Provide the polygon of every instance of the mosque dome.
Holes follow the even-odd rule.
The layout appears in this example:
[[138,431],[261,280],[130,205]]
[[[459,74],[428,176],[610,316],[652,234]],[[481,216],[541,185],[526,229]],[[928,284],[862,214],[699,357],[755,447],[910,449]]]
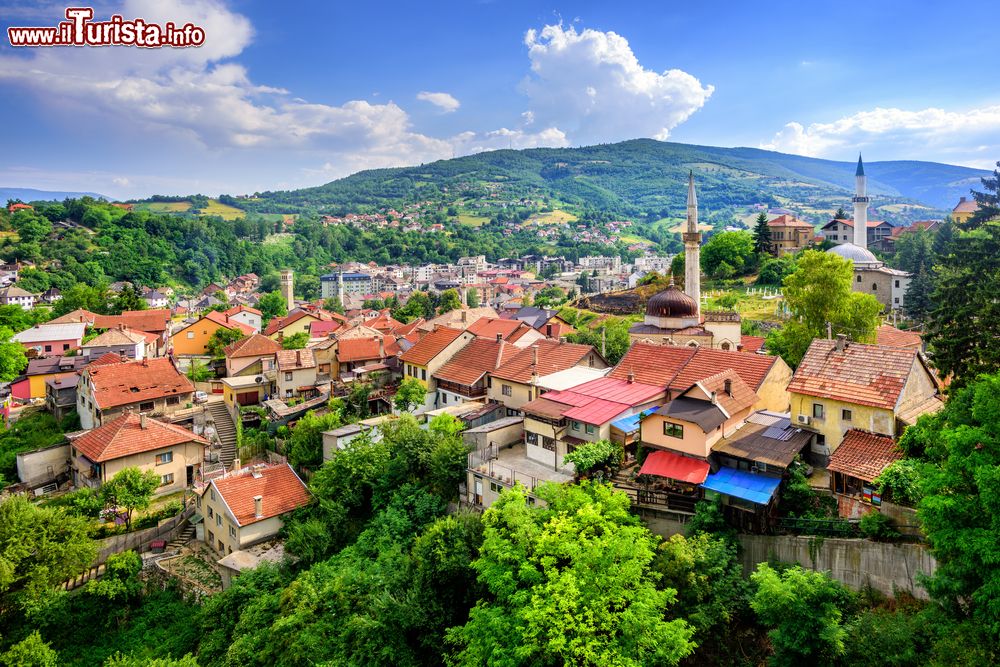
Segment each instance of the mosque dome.
[[649,299],[646,306],[646,316],[660,318],[674,318],[697,317],[698,313],[698,305],[695,301],[672,283],[667,289],[656,294]]
[[857,266],[879,265],[881,263],[872,252],[865,248],[856,245],[852,243],[843,243],[830,248],[827,252],[833,253],[851,261]]

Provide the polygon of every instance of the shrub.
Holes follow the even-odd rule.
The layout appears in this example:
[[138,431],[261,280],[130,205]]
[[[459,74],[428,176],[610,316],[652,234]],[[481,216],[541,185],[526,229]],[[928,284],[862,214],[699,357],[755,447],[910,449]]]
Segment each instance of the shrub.
[[864,515],[861,519],[859,528],[864,536],[873,540],[888,540],[895,539],[900,537],[900,533],[893,528],[891,519],[885,515],[878,511],[871,511]]
[[920,463],[914,459],[905,458],[895,461],[883,471],[875,481],[880,494],[884,498],[889,499],[898,504],[914,507],[923,497],[920,489],[921,471]]
[[583,475],[597,468],[621,465],[624,459],[624,452],[621,444],[613,443],[608,440],[601,440],[596,442],[589,442],[581,445],[564,457],[564,462],[574,464],[578,475]]

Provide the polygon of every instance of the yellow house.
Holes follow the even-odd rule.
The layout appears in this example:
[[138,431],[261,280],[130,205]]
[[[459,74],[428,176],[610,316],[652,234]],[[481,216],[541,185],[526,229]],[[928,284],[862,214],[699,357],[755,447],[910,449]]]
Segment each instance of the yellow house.
[[74,484],[79,487],[99,488],[124,468],[136,467],[144,471],[153,470],[160,478],[159,494],[172,492],[186,488],[194,483],[201,466],[207,441],[180,426],[159,421],[145,415],[126,412],[120,416],[71,440],[71,456]]
[[183,356],[201,356],[209,354],[207,346],[213,334],[221,328],[239,331],[246,336],[252,336],[255,332],[253,327],[216,311],[211,311],[196,321],[180,329],[170,337],[170,343],[174,355]]
[[814,435],[812,452],[818,463],[825,464],[831,454],[836,451],[848,430],[855,429],[897,438],[905,426],[914,423],[919,415],[940,410],[943,405],[940,395],[940,383],[917,350],[849,342],[842,336],[835,340],[814,340],[789,384],[792,424],[811,431]]
[[285,338],[304,332],[309,334],[311,323],[331,319],[301,310],[296,310],[284,317],[272,319],[265,328],[263,334],[279,342]]
[[287,463],[269,467],[257,466],[240,470],[212,480],[197,499],[196,504],[205,521],[205,542],[220,554],[226,555],[277,536],[284,524],[284,518],[291,512],[309,503],[311,499],[308,489]]
[[55,378],[63,378],[74,374],[88,363],[89,359],[80,356],[70,357],[52,356],[54,357],[42,357],[29,360],[25,373],[27,381],[28,396],[22,395],[24,389],[12,388],[15,397],[37,399],[46,397],[46,381]]
[[578,366],[605,370],[609,365],[592,346],[562,342],[554,339],[541,339],[503,363],[491,373],[488,382],[487,395],[492,402],[501,403],[510,411],[519,411],[522,406],[538,397],[541,392],[536,383],[538,378],[554,374]]
[[404,376],[416,379],[430,393],[436,391],[436,383],[433,377],[434,373],[475,337],[472,333],[458,329],[443,326],[439,326],[425,335],[400,357],[403,367]]
[[971,200],[963,196],[953,210],[951,214],[952,219],[957,223],[961,224],[967,222],[978,209],[978,204],[975,200]]

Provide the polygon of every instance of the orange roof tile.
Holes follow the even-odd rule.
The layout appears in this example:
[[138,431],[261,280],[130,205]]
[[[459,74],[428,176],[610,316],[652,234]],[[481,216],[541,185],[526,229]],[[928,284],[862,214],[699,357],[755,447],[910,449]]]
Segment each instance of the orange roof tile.
[[[212,485],[223,500],[239,526],[245,526],[292,511],[309,503],[311,499],[308,489],[287,463],[213,480]],[[262,516],[256,516],[254,497],[262,497]]]
[[812,229],[813,225],[798,219],[793,216],[785,214],[778,217],[772,220],[769,220],[767,224],[771,227],[800,227]]
[[536,348],[537,350],[537,372],[539,376],[551,374],[577,366],[588,354],[592,353],[600,360],[600,356],[592,346],[588,345],[562,342],[554,339],[541,339],[522,350],[501,365],[491,374],[495,377],[521,383],[531,382]]
[[462,330],[443,326],[430,331],[400,357],[402,361],[417,365],[423,366],[427,364],[464,333]]
[[224,314],[231,317],[242,312],[246,312],[260,316],[262,316],[262,312],[252,307],[244,305],[237,305],[225,311],[224,310]]
[[338,341],[337,357],[339,362],[351,362],[380,359],[383,358],[382,347],[378,338],[372,337],[366,337],[364,338],[345,338]]
[[890,325],[881,325],[877,331],[877,344],[880,345],[899,348],[920,350],[922,347],[922,339],[919,332],[908,331],[904,331]]
[[[753,406],[759,398],[755,391],[746,384],[734,369],[730,368],[714,375],[702,379],[697,382],[709,396],[714,392],[719,405],[731,416]],[[725,392],[727,380],[729,384],[729,393]]]
[[827,467],[829,471],[838,472],[870,482],[874,481],[890,463],[903,458],[903,454],[896,448],[896,444],[891,437],[872,433],[856,429],[850,429],[831,456]]
[[817,339],[812,342],[788,387],[789,392],[893,410],[896,404],[917,357],[917,350],[853,343],[849,343],[840,351],[836,350],[836,341]]
[[63,324],[83,322],[89,324],[93,324],[96,318],[102,317],[85,309],[76,309],[61,316],[48,321],[47,324]]
[[694,355],[677,375],[669,387],[679,389],[685,389],[695,382],[711,376],[727,369],[733,369],[745,383],[755,392],[759,390],[765,378],[779,358],[775,356],[762,355],[748,352],[718,350],[707,348],[697,348]]
[[94,327],[103,329],[116,328],[120,323],[128,328],[151,333],[162,333],[168,329],[171,313],[170,309],[148,309],[150,310],[124,311],[119,315],[96,315],[94,322]]
[[307,348],[305,349],[281,350],[276,353],[277,366],[280,371],[287,371],[300,370],[312,368],[317,366],[317,364],[313,350]]
[[472,386],[488,373],[494,370],[505,361],[522,351],[504,340],[498,341],[494,339],[484,338],[477,338],[471,341],[438,370],[434,374],[434,378],[468,386]]
[[627,380],[630,373],[634,373],[634,379],[639,382],[665,387],[669,386],[680,371],[695,355],[696,348],[640,342],[635,342],[607,377]]
[[979,207],[975,199],[969,199],[963,196],[953,210],[953,213],[975,213]]
[[761,350],[766,342],[766,338],[761,336],[746,335],[742,335],[740,343],[742,346],[744,352],[757,352]]
[[[505,340],[509,339],[513,335],[521,328],[522,323],[518,320],[508,320],[499,318],[485,317],[478,320],[468,327],[466,330],[478,337],[483,338],[487,338],[495,340],[498,334],[501,334]],[[530,328],[527,324],[523,326]],[[518,336],[523,335],[522,331]]]
[[238,330],[248,336],[256,333],[255,328],[250,325],[240,321],[231,319],[229,316],[217,311],[209,311],[203,318],[232,330]]
[[89,375],[94,388],[94,402],[100,409],[105,409],[147,401],[170,396],[181,396],[194,393],[194,387],[190,381],[176,369],[169,358],[155,358],[138,361],[101,364],[91,363],[83,372]]
[[225,356],[231,358],[241,358],[274,355],[282,349],[281,345],[272,339],[257,333],[241,339],[230,344],[223,349]]
[[145,428],[141,427],[143,420],[138,414],[127,412],[115,419],[85,433],[73,441],[73,446],[91,461],[99,463],[141,453],[192,442],[205,446],[209,444],[205,439],[180,426],[166,423],[147,417],[145,421]]

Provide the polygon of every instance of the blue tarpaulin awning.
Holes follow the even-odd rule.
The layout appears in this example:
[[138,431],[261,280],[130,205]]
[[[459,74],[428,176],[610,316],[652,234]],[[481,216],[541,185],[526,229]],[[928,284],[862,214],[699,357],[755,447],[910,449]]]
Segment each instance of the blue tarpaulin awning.
[[727,495],[736,497],[762,505],[767,505],[770,501],[780,483],[780,478],[770,477],[722,466],[719,471],[708,475],[701,487]]
[[639,425],[642,419],[649,414],[656,410],[650,409],[637,414],[631,415],[617,419],[611,423],[611,426],[627,434],[635,432],[639,429]]

